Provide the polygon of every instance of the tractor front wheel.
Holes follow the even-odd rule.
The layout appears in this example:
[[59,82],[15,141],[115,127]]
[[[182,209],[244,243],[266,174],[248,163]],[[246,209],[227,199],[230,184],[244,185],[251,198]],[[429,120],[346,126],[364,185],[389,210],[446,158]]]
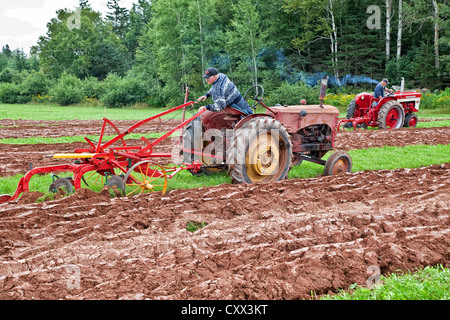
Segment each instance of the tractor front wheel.
[[244,124],[243,127],[236,130],[227,152],[227,156],[228,172],[234,184],[240,183],[275,182],[286,178],[292,163],[292,145],[289,134],[284,126],[278,121],[270,117],[258,117]]
[[387,102],[381,107],[378,115],[377,124],[380,129],[398,129],[402,128],[405,120],[405,115],[403,107],[400,103],[395,100],[392,100]]
[[351,158],[348,153],[347,153],[343,151],[337,151],[330,156],[326,162],[324,169],[324,175],[328,176],[333,175],[338,175],[346,172],[350,173],[352,169],[352,162]]
[[413,128],[416,127],[418,120],[417,116],[416,115],[411,113],[412,114],[408,114],[405,119],[404,127],[409,127]]

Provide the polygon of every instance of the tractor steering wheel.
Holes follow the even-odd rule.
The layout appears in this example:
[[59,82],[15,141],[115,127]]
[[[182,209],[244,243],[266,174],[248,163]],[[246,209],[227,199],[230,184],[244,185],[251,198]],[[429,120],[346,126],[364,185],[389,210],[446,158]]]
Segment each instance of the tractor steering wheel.
[[263,99],[264,93],[264,88],[260,85],[255,85],[251,87],[250,87],[245,94],[243,99],[246,101],[249,99],[253,100],[253,102],[251,106],[251,108],[255,109],[257,105],[261,103]]

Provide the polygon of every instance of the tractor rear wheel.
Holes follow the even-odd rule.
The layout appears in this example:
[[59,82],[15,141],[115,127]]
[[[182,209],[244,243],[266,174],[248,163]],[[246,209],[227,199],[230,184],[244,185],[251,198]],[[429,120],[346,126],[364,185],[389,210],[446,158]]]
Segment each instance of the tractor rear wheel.
[[326,162],[324,169],[324,175],[328,176],[333,175],[338,175],[343,173],[348,172],[350,173],[352,169],[352,162],[351,158],[348,153],[347,153],[343,151],[337,151],[330,156]]
[[[356,107],[356,99],[353,99],[348,106],[347,111],[346,119],[350,119],[354,118]],[[353,128],[353,124],[351,122],[347,122],[344,124],[344,128]]]
[[377,124],[380,129],[398,129],[402,128],[405,120],[405,115],[403,107],[400,103],[395,100],[392,100],[387,102],[381,107],[378,115]]
[[273,182],[281,180],[286,178],[291,167],[292,161],[292,145],[289,134],[284,126],[278,121],[270,117],[258,117],[244,124],[243,127],[236,130],[227,152],[227,156],[228,172],[234,184],[242,183]]

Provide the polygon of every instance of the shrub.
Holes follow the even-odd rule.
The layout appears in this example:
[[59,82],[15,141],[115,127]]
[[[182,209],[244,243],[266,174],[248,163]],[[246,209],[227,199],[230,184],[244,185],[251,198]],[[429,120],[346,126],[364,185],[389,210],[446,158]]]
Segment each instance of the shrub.
[[270,95],[265,97],[266,104],[271,105],[279,104],[284,105],[296,105],[300,104],[300,100],[305,99],[308,104],[315,104],[319,103],[319,97],[320,89],[316,86],[312,87],[301,81],[294,84],[283,83],[280,87],[274,90]]
[[32,72],[27,75],[21,85],[21,89],[23,95],[32,96],[43,96],[47,95],[51,84],[50,79],[45,75],[43,71],[37,71],[33,70]]
[[449,110],[450,108],[450,88],[446,88],[446,90],[439,93],[438,92],[434,93],[422,93],[422,95],[420,107],[426,109],[436,109]]
[[155,106],[159,100],[157,96],[144,79],[130,75],[122,78],[116,74],[110,74],[104,81],[102,86],[103,88],[103,93],[100,98],[100,101],[108,107],[114,108],[118,108],[126,106],[131,106],[140,103],[146,103]]
[[0,72],[0,82],[12,83],[13,81],[14,76],[17,74],[17,71],[14,70],[9,68],[5,68],[4,70]]
[[334,106],[337,108],[341,111],[345,111],[350,103],[355,97],[357,95],[351,94],[327,94],[325,101],[326,104]]
[[82,83],[83,92],[85,96],[85,100],[88,99],[99,99],[99,97],[104,93],[103,89],[104,89],[101,82],[95,77],[88,77],[83,80]]
[[49,92],[51,97],[53,101],[63,106],[79,103],[81,102],[84,96],[83,90],[82,81],[73,75],[64,73],[58,81]]
[[14,83],[6,83],[6,82],[0,84],[0,100],[2,103],[13,104],[23,104],[31,101],[31,96],[25,95],[22,92],[22,90],[21,85]]

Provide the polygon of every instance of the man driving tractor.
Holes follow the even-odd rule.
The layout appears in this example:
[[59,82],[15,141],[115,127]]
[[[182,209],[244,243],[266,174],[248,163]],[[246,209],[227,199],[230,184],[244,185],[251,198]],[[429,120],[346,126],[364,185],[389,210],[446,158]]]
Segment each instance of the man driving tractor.
[[386,87],[389,83],[388,79],[386,78],[384,78],[376,87],[374,91],[374,98],[375,98],[379,99],[384,98],[385,92],[394,92],[390,89],[386,89]]
[[218,72],[217,68],[208,68],[203,77],[208,84],[212,85],[211,89],[204,95],[198,98],[198,102],[204,101],[211,96],[214,103],[209,105],[200,107],[198,111],[206,110],[215,112],[219,112],[228,107],[238,110],[248,115],[253,113],[252,109],[244,99],[234,83],[230,81],[226,75]]
[[[198,98],[198,102],[202,102],[211,97],[214,103],[198,108],[198,112],[206,111],[202,116],[195,119],[187,125],[185,130],[184,147],[186,149],[199,151],[199,146],[195,146],[195,141],[200,140],[193,137],[202,133],[202,121],[215,113],[224,112],[225,108],[229,107],[238,111],[245,115],[253,114],[253,110],[243,98],[241,94],[233,82],[232,83],[225,74],[221,73],[215,68],[212,67],[207,69],[203,77],[209,85],[212,85],[209,91],[204,95]],[[183,153],[184,162],[191,163],[194,159],[199,160],[199,155],[188,152]]]

